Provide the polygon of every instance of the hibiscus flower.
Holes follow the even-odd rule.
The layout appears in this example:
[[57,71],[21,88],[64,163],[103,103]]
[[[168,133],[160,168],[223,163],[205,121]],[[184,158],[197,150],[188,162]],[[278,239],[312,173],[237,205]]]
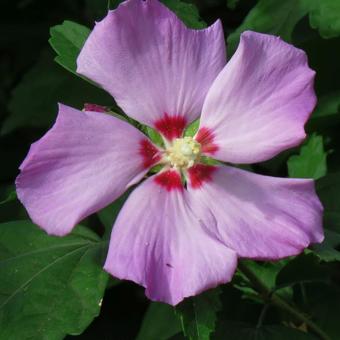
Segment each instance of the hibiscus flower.
[[[78,222],[112,202],[133,185],[140,184],[129,196],[118,216],[113,228],[105,270],[117,278],[131,280],[145,287],[148,298],[175,305],[185,298],[231,280],[239,258],[274,260],[298,254],[311,243],[323,241],[322,207],[314,189],[314,181],[307,179],[274,178],[245,171],[227,164],[246,164],[268,160],[282,151],[297,145],[305,138],[304,125],[315,105],[316,100],[313,88],[314,72],[308,66],[305,53],[277,37],[248,31],[242,34],[237,51],[227,64],[222,26],[219,21],[206,29],[190,30],[169,10],[156,0],[127,0],[95,26],[79,55],[77,72],[95,82],[111,94],[128,116],[157,130],[164,140],[163,146],[154,145],[148,137],[127,122],[89,106],[83,112],[60,104],[57,121],[50,131],[31,147],[16,182],[18,195],[33,221],[50,234],[63,236],[70,232]],[[200,121],[197,135],[184,137],[185,128],[199,117]],[[159,173],[146,176],[154,165],[162,165]],[[214,165],[206,161],[209,157],[218,160]]]

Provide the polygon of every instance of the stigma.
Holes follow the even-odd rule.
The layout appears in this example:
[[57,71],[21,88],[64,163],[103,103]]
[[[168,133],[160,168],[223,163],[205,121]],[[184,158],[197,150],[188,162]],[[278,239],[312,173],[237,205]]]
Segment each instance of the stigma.
[[177,138],[173,140],[173,141],[167,148],[164,155],[164,161],[174,168],[179,170],[186,169],[191,167],[199,160],[201,151],[201,145],[191,137],[184,137],[182,138]]

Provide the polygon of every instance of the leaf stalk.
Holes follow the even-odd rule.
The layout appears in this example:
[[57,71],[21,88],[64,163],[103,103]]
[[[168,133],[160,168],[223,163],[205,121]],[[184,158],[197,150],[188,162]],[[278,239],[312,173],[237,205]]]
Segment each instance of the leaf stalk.
[[325,340],[331,340],[331,338],[317,325],[300,311],[299,311],[294,307],[289,304],[285,301],[268,287],[265,284],[244,262],[240,261],[238,267],[239,270],[244,274],[263,300],[267,303],[274,305],[287,312],[297,319],[306,324],[312,332],[316,334],[320,339]]

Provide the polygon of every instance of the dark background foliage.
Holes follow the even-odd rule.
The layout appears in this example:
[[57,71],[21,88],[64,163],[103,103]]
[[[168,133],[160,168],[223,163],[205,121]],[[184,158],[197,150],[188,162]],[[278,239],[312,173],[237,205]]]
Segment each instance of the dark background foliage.
[[[220,17],[223,23],[230,57],[236,48],[240,32],[249,29],[278,35],[307,52],[311,67],[317,71],[316,87],[319,103],[307,126],[309,137],[301,148],[290,150],[267,162],[254,165],[250,171],[276,176],[311,177],[317,180],[318,192],[325,206],[326,241],[296,258],[273,263],[243,262],[232,283],[182,303],[175,312],[169,306],[148,303],[142,288],[127,282],[120,283],[105,276],[99,269],[106,250],[105,240],[124,197],[118,202],[85,220],[77,233],[63,240],[49,237],[28,222],[7,222],[29,220],[26,212],[15,196],[14,180],[18,173],[18,167],[25,156],[31,143],[41,137],[55,120],[58,101],[81,109],[86,101],[114,107],[112,99],[102,91],[73,74],[54,61],[56,54],[49,44],[50,28],[67,20],[92,28],[94,21],[104,17],[108,7],[107,0],[2,0],[0,15],[0,115],[0,182],[0,339],[117,339],[150,339],[221,339],[340,339],[340,265],[340,161],[339,107],[340,99],[340,0],[258,0],[193,0],[203,21],[199,21],[194,7],[183,7],[178,0],[163,1],[189,25],[199,27],[210,24]],[[56,268],[34,285],[30,268],[40,265],[38,259],[29,259],[22,263],[8,264],[8,259],[23,252],[44,246],[48,247],[71,241],[86,247],[86,253],[60,268]],[[51,31],[56,43],[52,44],[60,56],[66,51],[56,45],[71,31],[63,25],[60,30]],[[44,290],[55,277],[64,275],[68,267],[71,273],[65,282],[58,281],[50,294]],[[119,1],[109,1],[109,7],[114,8]],[[78,292],[79,300],[72,300],[74,291]],[[40,301],[33,309],[31,300]],[[71,292],[66,289],[72,280]],[[296,316],[289,308],[299,311]],[[18,271],[24,276],[21,283]],[[85,300],[81,308],[77,302]],[[84,319],[77,318],[83,312]],[[281,298],[288,306],[282,305]],[[89,229],[95,233],[87,234]]]

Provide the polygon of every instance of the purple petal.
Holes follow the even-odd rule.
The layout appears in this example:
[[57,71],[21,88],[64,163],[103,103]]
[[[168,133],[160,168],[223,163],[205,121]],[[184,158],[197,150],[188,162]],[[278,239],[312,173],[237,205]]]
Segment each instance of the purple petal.
[[105,265],[105,270],[118,278],[131,280],[145,287],[147,296],[152,300],[165,302],[174,305],[178,304],[183,298],[197,294],[216,285],[230,281],[236,268],[237,258],[236,254],[225,246],[215,237],[211,235],[206,225],[196,217],[197,203],[194,207],[185,189],[180,185],[181,181],[179,174],[170,170],[148,179],[131,194],[121,211],[113,228],[108,256]]
[[156,148],[148,141],[144,135],[127,123],[104,113],[92,112],[82,112],[60,104],[57,121],[50,131],[37,142],[32,145],[28,155],[20,167],[21,172],[16,181],[18,197],[24,205],[33,221],[50,234],[59,235],[64,235],[71,231],[75,224],[92,213],[102,208],[117,198],[131,185],[139,181],[147,171],[159,158]]
[[215,158],[235,163],[252,163],[267,160],[284,150],[297,145],[305,138],[304,125],[315,105],[316,101],[313,85],[314,73],[308,66],[306,56],[304,52],[284,42],[278,37],[248,31],[242,34],[239,46],[235,54],[218,76],[209,91],[204,104],[198,136],[202,138],[209,135],[209,145],[206,145],[207,153],[213,154]]
[[234,250],[241,257],[260,259],[277,259],[298,254],[311,243],[317,243],[323,241],[322,216],[322,207],[314,189],[314,181],[307,179],[297,179],[277,178],[259,175],[235,168],[225,166],[219,167],[211,167],[202,165],[203,169],[199,171],[188,171],[191,183],[188,187],[189,193],[194,199],[204,206],[203,213],[200,218],[204,219],[208,210],[215,218],[215,223],[210,225],[211,233],[219,236],[228,247]]
[[[209,88],[215,78],[225,64],[225,48],[222,25],[219,21],[207,29],[199,30],[188,29],[169,9],[156,0],[128,0],[120,5],[116,10],[110,11],[106,17],[96,25],[85,44],[77,60],[78,67],[77,71],[99,84],[112,95],[123,110],[129,115],[140,122],[157,128],[169,117],[173,117],[176,122],[183,120],[185,125],[197,118],[201,111],[204,99]],[[177,125],[173,129],[179,129]]]

